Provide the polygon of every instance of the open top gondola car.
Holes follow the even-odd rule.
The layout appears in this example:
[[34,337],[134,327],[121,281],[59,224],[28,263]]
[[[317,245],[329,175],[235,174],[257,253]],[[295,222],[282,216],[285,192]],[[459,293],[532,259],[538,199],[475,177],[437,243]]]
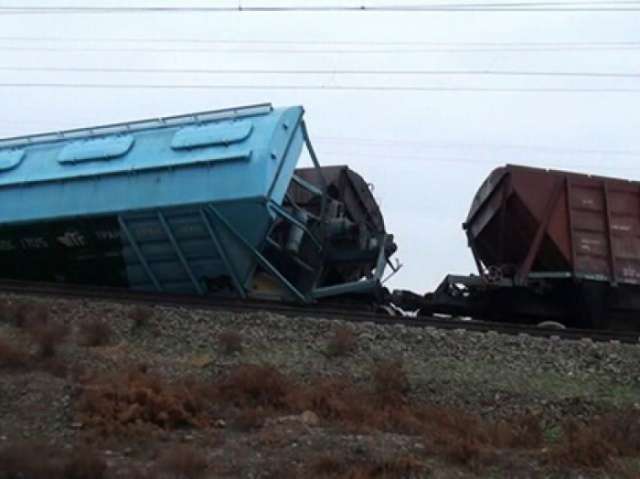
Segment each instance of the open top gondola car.
[[[386,233],[379,210],[363,180],[356,174],[354,184],[339,186],[333,177],[334,169],[324,170],[318,165],[306,132],[302,107],[275,109],[268,104],[239,108],[0,140],[0,276],[5,278],[125,287],[140,290],[179,293],[257,295],[311,302],[318,298],[346,294],[376,294],[380,289],[380,279],[395,247],[392,236]],[[306,144],[315,167],[297,172],[295,168]],[[354,198],[352,187],[364,202]]]
[[468,216],[463,226],[478,269],[478,276],[448,276],[435,292],[427,296],[424,313],[442,312],[510,322],[538,322],[553,321],[574,327],[612,329],[640,329],[640,183],[567,172],[508,165],[494,170],[484,182],[475,196]]

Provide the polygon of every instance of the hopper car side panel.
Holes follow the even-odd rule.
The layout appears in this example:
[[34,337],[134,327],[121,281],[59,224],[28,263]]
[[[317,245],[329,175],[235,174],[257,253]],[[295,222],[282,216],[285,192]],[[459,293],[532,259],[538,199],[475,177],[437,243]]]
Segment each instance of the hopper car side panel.
[[434,293],[428,296],[423,308],[424,313],[441,312],[466,315],[493,320],[531,322],[554,320],[570,326],[627,329],[640,329],[640,183],[566,172],[508,165],[493,171],[477,192],[464,225],[470,247],[478,268],[478,276],[448,276]]
[[486,268],[492,267],[501,268],[507,275],[512,274],[523,283],[528,282],[528,275],[532,273],[537,276],[565,274],[572,277],[603,281],[612,284],[638,284],[640,277],[640,184],[621,180],[514,166],[509,165],[491,174],[502,178],[485,203],[473,210],[465,224],[472,247],[479,252],[479,259]]
[[[326,183],[304,127],[302,107],[274,109],[268,104],[246,107],[4,140],[0,140],[0,266],[4,277],[127,287],[132,289],[204,294],[217,293],[244,296],[259,293],[256,285],[267,275],[273,287],[266,288],[269,296],[309,302],[319,297],[377,290],[388,259],[395,249],[391,237],[382,229],[371,228],[347,239],[346,245],[359,274],[328,282],[326,278],[332,262],[329,253],[344,238],[332,226],[353,221],[343,207],[323,208],[328,202]],[[298,178],[295,169],[303,147],[309,148],[319,180],[315,186]],[[292,184],[300,184],[322,208],[316,212],[289,201]]]
[[61,221],[4,227],[0,228],[0,269],[4,277],[22,280],[58,282],[85,283],[117,287],[127,286],[128,282],[123,258],[117,218],[113,216],[79,220]]

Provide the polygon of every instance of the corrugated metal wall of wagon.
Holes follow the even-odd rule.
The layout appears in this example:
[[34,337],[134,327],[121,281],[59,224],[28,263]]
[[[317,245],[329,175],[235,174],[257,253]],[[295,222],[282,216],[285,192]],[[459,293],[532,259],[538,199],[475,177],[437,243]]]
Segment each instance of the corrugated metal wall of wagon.
[[509,165],[494,170],[478,192],[466,223],[470,244],[481,262],[486,266],[501,266],[503,262],[515,266],[515,275],[533,272],[555,274],[565,271],[578,277],[620,283],[640,284],[640,183],[566,172]]
[[587,274],[603,275],[612,282],[640,283],[640,184],[627,181],[577,175],[568,175],[572,236],[575,252],[575,271]]

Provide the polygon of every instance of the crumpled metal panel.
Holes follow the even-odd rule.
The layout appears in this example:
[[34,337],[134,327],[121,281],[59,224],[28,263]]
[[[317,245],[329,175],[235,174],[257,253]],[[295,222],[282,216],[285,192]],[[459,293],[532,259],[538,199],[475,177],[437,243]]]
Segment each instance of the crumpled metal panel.
[[[370,230],[378,232],[385,232],[385,228],[383,216],[370,188],[364,179],[346,165],[322,166],[321,171],[327,184],[329,196],[344,203],[348,215],[357,223],[366,224]],[[297,203],[304,204],[313,201],[313,196],[307,190],[292,182],[288,192]],[[321,183],[318,177],[318,171],[314,168],[298,168],[294,174],[321,189]],[[314,212],[319,215],[319,210]]]

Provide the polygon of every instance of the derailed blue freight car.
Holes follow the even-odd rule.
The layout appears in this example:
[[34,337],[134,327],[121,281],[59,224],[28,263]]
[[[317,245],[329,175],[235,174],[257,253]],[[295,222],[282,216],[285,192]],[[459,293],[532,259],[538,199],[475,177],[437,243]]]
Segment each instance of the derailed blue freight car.
[[[266,104],[239,108],[0,140],[0,277],[131,288],[136,290],[178,293],[260,296],[309,302],[322,298],[350,294],[378,294],[384,271],[396,249],[392,236],[386,233],[382,215],[364,179],[346,167],[319,167],[305,127],[302,106],[276,109]],[[295,170],[305,145],[315,167]]]

